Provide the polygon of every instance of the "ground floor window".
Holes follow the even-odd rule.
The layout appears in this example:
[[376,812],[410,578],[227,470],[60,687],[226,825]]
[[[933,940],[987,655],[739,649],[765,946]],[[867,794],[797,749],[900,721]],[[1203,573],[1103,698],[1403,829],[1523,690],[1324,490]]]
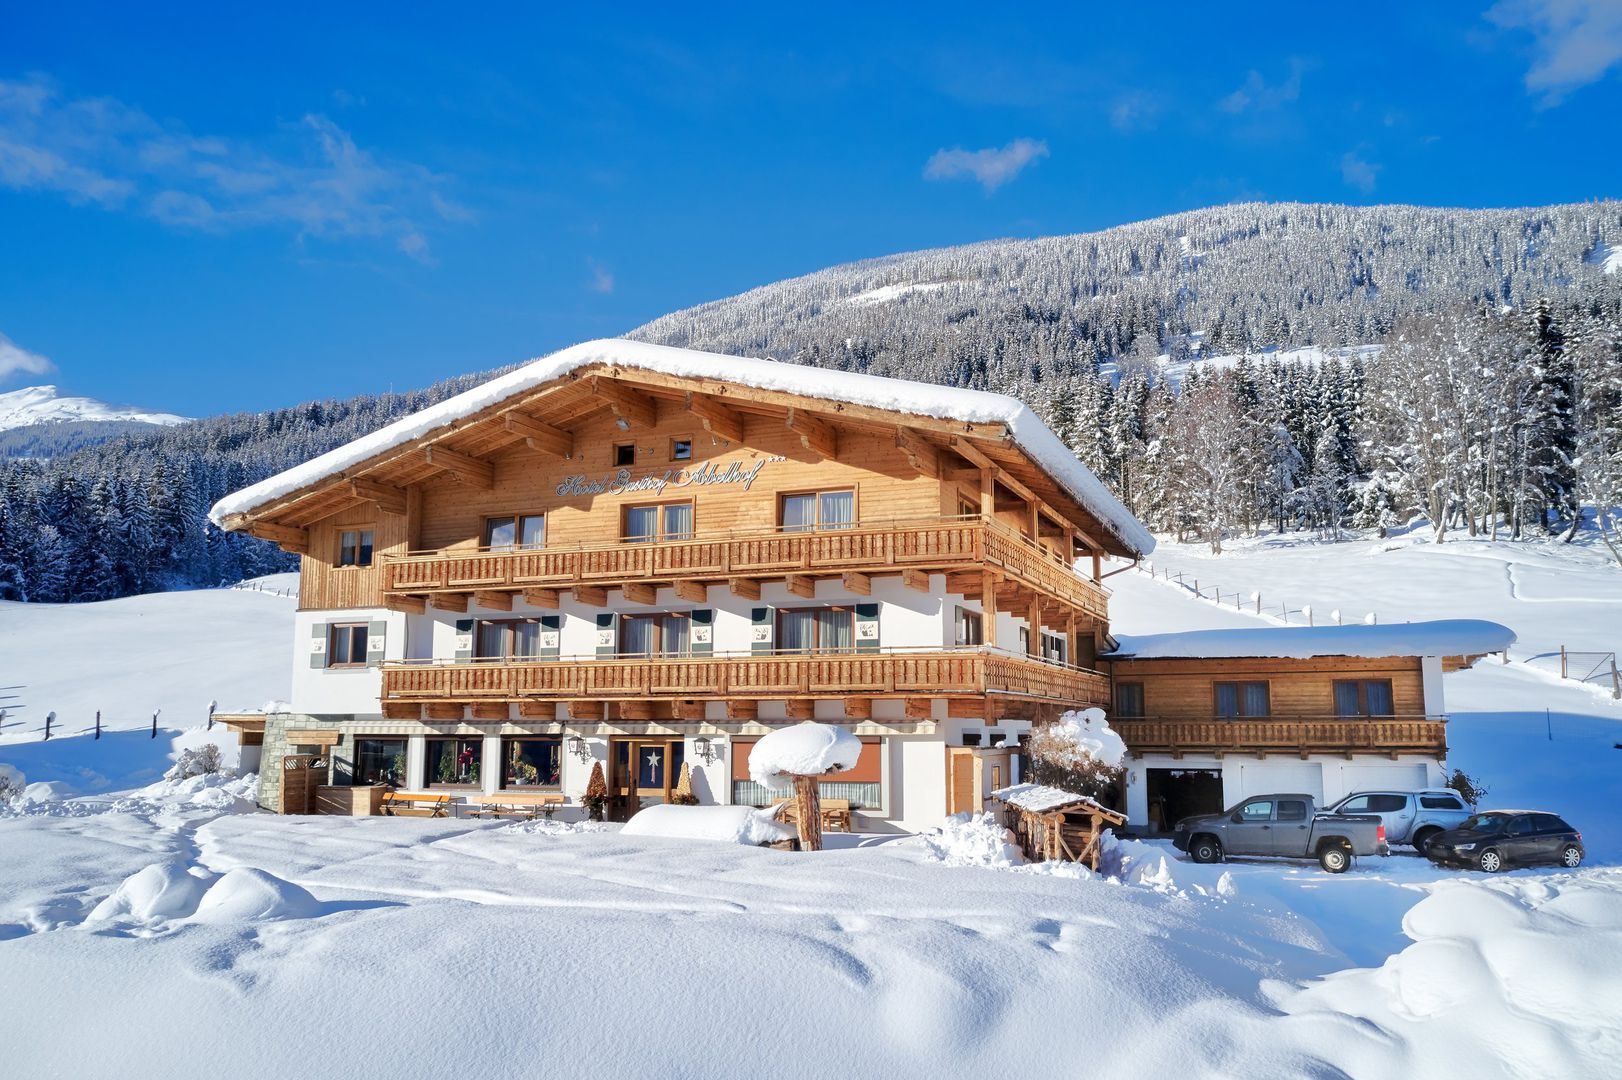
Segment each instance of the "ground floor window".
[[[845,772],[819,777],[819,793],[822,799],[849,800],[852,809],[878,809],[882,808],[881,771],[883,744],[879,739],[864,739],[856,767]],[[748,776],[748,757],[755,740],[734,740],[731,747],[732,771],[732,800],[734,804],[764,807],[793,796],[792,786],[766,788],[756,783]]]
[[393,788],[406,785],[406,763],[407,743],[406,739],[384,739],[356,737],[353,782],[357,786],[383,784]]
[[477,737],[459,738],[433,738],[426,741],[425,784],[429,787],[478,787],[481,783],[482,739]]
[[558,738],[509,738],[503,740],[502,760],[503,765],[502,788],[536,787],[557,788],[561,783],[562,740]]

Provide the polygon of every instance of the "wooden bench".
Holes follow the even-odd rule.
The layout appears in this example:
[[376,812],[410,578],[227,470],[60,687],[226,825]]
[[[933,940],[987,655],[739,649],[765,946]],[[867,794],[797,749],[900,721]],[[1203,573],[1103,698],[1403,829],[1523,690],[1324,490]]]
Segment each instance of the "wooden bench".
[[382,796],[381,813],[387,816],[408,816],[438,818],[447,817],[451,811],[452,800],[449,794],[423,792],[391,791]]
[[538,816],[548,807],[556,808],[566,804],[566,796],[560,792],[505,792],[492,795],[470,796],[467,800],[470,815],[477,817]]
[[[852,831],[852,811],[850,799],[820,799],[822,825],[823,831],[839,831],[848,833]],[[786,824],[792,825],[797,824],[795,802],[791,799],[778,802],[774,808],[774,815]]]

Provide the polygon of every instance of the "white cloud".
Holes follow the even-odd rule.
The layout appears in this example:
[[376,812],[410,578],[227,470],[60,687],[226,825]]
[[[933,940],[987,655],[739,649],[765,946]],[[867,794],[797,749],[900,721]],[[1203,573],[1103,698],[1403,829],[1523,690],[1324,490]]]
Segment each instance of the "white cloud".
[[1159,102],[1151,95],[1141,92],[1134,92],[1117,99],[1110,109],[1110,124],[1121,132],[1154,128],[1161,110]]
[[593,258],[588,257],[586,261],[591,273],[591,280],[587,286],[591,291],[602,294],[610,294],[614,292],[615,286],[615,278],[612,272],[606,267]]
[[44,375],[55,371],[55,365],[46,357],[23,348],[4,335],[0,333],[0,382],[16,374]]
[[1291,58],[1289,75],[1279,84],[1268,84],[1259,71],[1252,69],[1241,86],[1218,102],[1218,107],[1223,111],[1236,114],[1248,111],[1262,111],[1275,109],[1299,99],[1303,74],[1307,67],[1305,62],[1297,58]]
[[1013,179],[1028,166],[1039,159],[1049,157],[1049,148],[1044,140],[1018,138],[1001,148],[988,148],[970,151],[960,148],[937,150],[926,164],[923,175],[928,180],[974,179],[989,193]]
[[1357,151],[1349,151],[1342,156],[1341,169],[1344,182],[1367,194],[1373,191],[1377,183],[1377,175],[1383,166],[1366,161]]
[[1599,80],[1622,60],[1622,0],[1503,0],[1487,11],[1486,17],[1504,29],[1528,29],[1535,39],[1535,59],[1524,79],[1529,92],[1540,94],[1543,106],[1557,105],[1568,93]]
[[0,187],[56,193],[72,201],[143,214],[169,227],[217,232],[254,227],[286,227],[305,237],[370,237],[389,240],[410,258],[429,261],[424,222],[460,222],[471,216],[441,193],[445,179],[416,164],[384,160],[357,145],[349,133],[325,116],[311,114],[252,140],[193,134],[176,122],[160,122],[139,109],[110,98],[68,98],[49,80],[0,81]]

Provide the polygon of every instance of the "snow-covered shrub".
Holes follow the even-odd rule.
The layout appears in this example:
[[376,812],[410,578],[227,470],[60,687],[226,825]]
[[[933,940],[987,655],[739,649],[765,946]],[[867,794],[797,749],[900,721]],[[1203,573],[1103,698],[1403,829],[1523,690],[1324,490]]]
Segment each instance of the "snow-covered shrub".
[[178,781],[201,775],[219,774],[222,770],[221,752],[217,744],[208,743],[194,749],[183,749],[175,764],[164,776],[165,781]]
[[8,803],[21,797],[27,785],[25,776],[14,767],[0,762],[0,805]]
[[1023,864],[1026,860],[1014,842],[1013,835],[992,812],[957,813],[947,817],[939,828],[919,834],[918,840],[928,860],[943,863],[948,866],[968,866],[1005,868]]
[[1033,728],[1029,743],[1034,782],[1107,802],[1111,798],[1122,775],[1126,749],[1123,739],[1109,726],[1102,709],[1090,709],[1064,712],[1060,720]]

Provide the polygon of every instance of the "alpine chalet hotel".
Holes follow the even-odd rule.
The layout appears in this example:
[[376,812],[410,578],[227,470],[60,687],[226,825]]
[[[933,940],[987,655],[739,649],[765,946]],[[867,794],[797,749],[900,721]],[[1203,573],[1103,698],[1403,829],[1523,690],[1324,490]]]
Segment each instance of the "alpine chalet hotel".
[[[859,767],[825,782],[824,796],[849,802],[859,829],[920,829],[982,804],[988,791],[1017,779],[1019,741],[1033,724],[1068,709],[1103,706],[1132,747],[1148,699],[1187,701],[1202,661],[1131,659],[1130,706],[1116,719],[1103,559],[1137,560],[1153,548],[1153,538],[1027,407],[1008,396],[615,340],[585,343],[536,361],[220,501],[212,519],[303,555],[290,710],[228,718],[260,765],[260,804],[287,811],[283,789],[295,760],[320,765],[320,798],[304,808],[370,814],[389,790],[487,802],[505,792],[547,792],[577,813],[594,764],[602,764],[614,818],[670,796],[686,763],[700,802],[768,804],[776,796],[748,780],[748,748],[771,728],[811,718],[848,726],[865,744]],[[1148,801],[1154,783],[1197,810],[1267,788],[1265,761],[1282,746],[1323,767],[1315,794],[1333,796],[1352,783],[1331,771],[1368,760],[1404,763],[1413,780],[1436,784],[1445,751],[1436,658],[1301,660],[1219,661],[1204,682],[1243,669],[1246,739],[1182,748],[1177,723],[1156,719],[1123,792],[1133,824],[1160,824]],[[1373,665],[1383,685],[1364,692],[1376,711],[1337,716],[1338,673]],[[1261,678],[1319,719],[1308,745],[1291,719],[1255,712]],[[1208,743],[1224,697],[1186,726]]]

